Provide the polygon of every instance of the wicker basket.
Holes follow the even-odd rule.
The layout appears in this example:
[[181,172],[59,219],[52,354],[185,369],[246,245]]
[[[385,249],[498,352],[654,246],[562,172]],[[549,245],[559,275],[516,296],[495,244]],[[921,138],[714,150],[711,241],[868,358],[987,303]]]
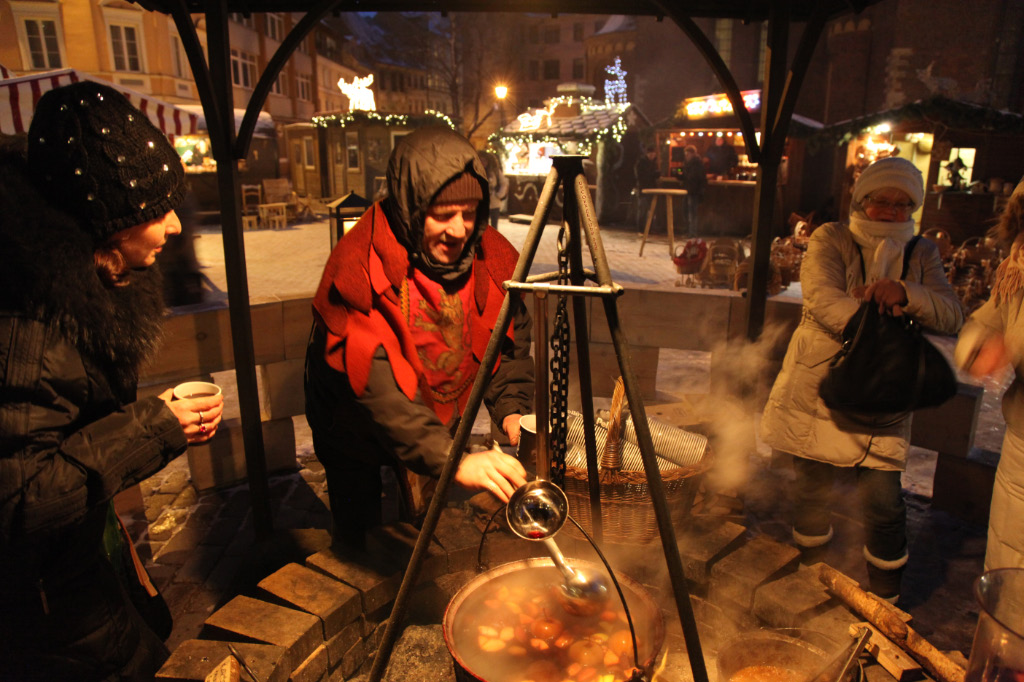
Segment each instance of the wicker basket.
[[[646,543],[658,537],[657,522],[639,447],[626,437],[608,445],[608,429],[595,422],[595,434],[598,453],[614,454],[616,449],[621,462],[621,470],[602,468],[600,490],[604,541],[620,543]],[[659,456],[657,460],[673,524],[680,525],[692,507],[702,474],[710,467],[712,458],[705,438],[691,434],[685,434],[693,437],[692,444],[697,449],[702,442],[705,450],[687,457],[695,462],[687,466],[681,466]],[[589,534],[593,529],[583,432],[584,426],[582,415],[570,411],[567,445],[565,487],[572,515]],[[578,530],[571,524],[565,529],[572,535],[579,536]]]

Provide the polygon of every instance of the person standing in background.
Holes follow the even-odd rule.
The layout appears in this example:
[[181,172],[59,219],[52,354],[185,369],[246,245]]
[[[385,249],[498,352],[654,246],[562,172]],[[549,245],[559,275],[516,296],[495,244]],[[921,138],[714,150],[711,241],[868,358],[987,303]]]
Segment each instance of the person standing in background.
[[[911,422],[911,414],[849,415],[827,407],[818,392],[832,359],[841,348],[842,332],[863,302],[874,302],[884,314],[909,316],[928,329],[943,334],[955,334],[963,323],[963,309],[945,274],[936,244],[920,238],[908,254],[905,249],[914,237],[913,211],[925,198],[922,174],[909,160],[886,157],[863,171],[854,187],[849,222],[824,224],[813,232],[801,268],[803,315],[789,343],[782,367],[769,396],[761,421],[761,438],[775,450],[791,455],[795,472],[793,538],[809,565],[833,537],[831,488],[840,469],[854,472],[865,529],[864,554],[871,592],[895,603],[900,596],[902,575],[909,556],[901,475],[906,468]],[[900,277],[906,259],[906,276]]]
[[644,154],[639,157],[634,167],[635,182],[637,201],[637,207],[636,222],[638,231],[643,232],[647,215],[649,211],[653,197],[645,193],[641,190],[655,188],[660,175],[660,170],[658,165],[657,150],[655,146],[651,145],[646,148]]
[[977,377],[986,376],[1011,364],[1016,375],[1002,399],[1002,411],[1007,424],[992,493],[988,529],[988,538],[984,566],[985,570],[1004,568],[1024,568],[1024,441],[1024,285],[1024,179],[1016,187],[992,232],[1003,245],[1010,245],[1010,254],[997,268],[995,281],[989,300],[973,313],[961,333],[954,355],[957,365]]
[[728,177],[730,172],[739,162],[738,156],[733,145],[726,142],[725,136],[717,136],[712,146],[708,148],[706,153],[707,167],[707,172],[713,175],[724,178]]
[[688,233],[690,237],[697,237],[699,229],[698,216],[698,207],[707,186],[707,179],[704,165],[694,145],[687,145],[684,149],[684,163],[682,171],[681,180],[683,187],[687,192],[686,199]]
[[487,179],[489,190],[489,224],[496,229],[500,217],[502,205],[507,196],[509,184],[508,180],[501,167],[500,161],[495,154],[487,152],[480,152],[487,174]]

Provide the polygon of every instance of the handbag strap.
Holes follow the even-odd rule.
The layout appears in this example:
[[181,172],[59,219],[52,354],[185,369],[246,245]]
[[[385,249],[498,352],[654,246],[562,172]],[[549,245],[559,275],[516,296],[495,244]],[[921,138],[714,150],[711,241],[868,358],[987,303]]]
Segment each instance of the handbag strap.
[[901,271],[900,280],[905,280],[909,267],[910,257],[914,249],[921,238],[921,235],[915,235],[909,240],[905,246],[903,258],[903,262]]

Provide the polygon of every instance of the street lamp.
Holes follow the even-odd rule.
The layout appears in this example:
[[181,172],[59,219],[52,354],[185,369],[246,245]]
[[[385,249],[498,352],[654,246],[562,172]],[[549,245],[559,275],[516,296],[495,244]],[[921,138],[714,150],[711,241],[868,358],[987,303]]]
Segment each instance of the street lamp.
[[503,129],[505,124],[504,109],[504,101],[507,96],[508,92],[507,86],[498,84],[494,89],[495,95],[497,100],[494,106],[499,109],[500,123],[500,128]]

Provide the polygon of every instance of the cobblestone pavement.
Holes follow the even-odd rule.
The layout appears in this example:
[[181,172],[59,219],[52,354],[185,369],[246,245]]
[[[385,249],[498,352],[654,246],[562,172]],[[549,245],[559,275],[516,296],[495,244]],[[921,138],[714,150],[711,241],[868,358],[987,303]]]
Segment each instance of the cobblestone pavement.
[[[248,491],[244,485],[199,494],[191,487],[186,457],[180,457],[137,489],[120,495],[117,505],[144,559],[171,608],[175,623],[168,647],[198,635],[207,616],[235,595],[253,592],[256,582],[289,561],[299,561],[329,544],[329,518],[323,468],[315,458],[306,421],[299,416],[295,420],[297,471],[270,478],[275,532],[271,538],[257,542],[253,536]],[[980,572],[985,530],[930,509],[931,483],[936,455],[916,448],[904,482],[908,493],[912,559],[908,576],[914,583],[917,603],[909,604],[917,629],[940,647],[968,652],[976,614],[969,594],[969,582]],[[330,249],[327,223],[316,222],[276,231],[245,232],[250,300],[256,301],[312,294]],[[762,446],[750,456],[750,481],[760,485],[723,491],[738,501],[739,510],[726,504],[722,514],[740,515],[748,528],[788,542],[785,522],[787,470],[773,467],[769,452]],[[604,245],[615,281],[628,287],[673,288],[677,277],[668,255],[666,238],[651,237],[643,258],[638,257],[639,241],[633,230],[602,230]],[[662,352],[657,381],[659,396],[708,391],[709,354],[667,350]],[[197,255],[208,285],[208,302],[214,306],[227,300],[220,230],[203,229],[195,237]],[[847,537],[830,558],[857,579],[864,580],[858,540],[859,522],[840,513],[836,535]],[[996,382],[988,387],[975,445],[998,451],[1003,427],[996,402],[1005,382]],[[547,228],[532,267],[534,273],[554,270],[556,227]],[[232,372],[215,377],[225,389],[228,418],[237,413]],[[518,247],[523,241],[528,227],[503,220],[499,228]]]

